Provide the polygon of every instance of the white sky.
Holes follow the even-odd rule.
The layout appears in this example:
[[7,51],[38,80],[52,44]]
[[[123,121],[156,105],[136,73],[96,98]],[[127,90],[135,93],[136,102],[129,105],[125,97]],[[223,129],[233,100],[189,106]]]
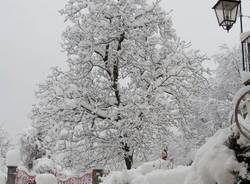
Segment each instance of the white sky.
[[[34,91],[37,89],[36,84],[45,80],[51,66],[64,66],[66,57],[61,51],[60,45],[61,39],[61,34],[64,28],[63,17],[60,16],[58,12],[63,7],[66,0],[7,0],[1,1],[0,12],[0,107],[0,121],[13,137],[25,128],[29,126],[30,122],[27,117],[35,100]],[[179,36],[186,41],[190,41],[195,49],[199,49],[210,56],[216,52],[221,44],[225,43],[232,47],[239,43],[239,25],[235,25],[232,31],[228,33],[218,26],[214,12],[211,8],[216,2],[216,0],[191,0],[187,1],[179,0],[162,0],[162,5],[166,11],[174,10],[172,14],[174,25]],[[250,5],[250,0],[243,1],[243,13],[247,11],[244,8]],[[250,18],[244,22],[249,24]]]

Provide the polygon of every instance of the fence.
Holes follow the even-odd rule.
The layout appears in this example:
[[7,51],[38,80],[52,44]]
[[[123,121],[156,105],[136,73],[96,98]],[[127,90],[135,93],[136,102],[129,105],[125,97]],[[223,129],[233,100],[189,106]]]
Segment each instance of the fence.
[[[98,184],[100,183],[100,179],[99,177],[103,176],[103,172],[104,173],[102,169],[93,169],[92,171],[84,174],[84,175],[77,177],[73,177],[66,180],[63,180],[59,178],[57,178],[58,184]],[[7,184],[36,184],[35,179],[36,176],[35,175],[31,175],[26,172],[22,170],[20,170],[15,167],[16,168],[7,168],[9,169],[7,181]]]
[[30,175],[24,171],[20,170],[17,169],[16,175],[15,178],[15,184],[36,184],[35,180],[35,176],[31,175]]

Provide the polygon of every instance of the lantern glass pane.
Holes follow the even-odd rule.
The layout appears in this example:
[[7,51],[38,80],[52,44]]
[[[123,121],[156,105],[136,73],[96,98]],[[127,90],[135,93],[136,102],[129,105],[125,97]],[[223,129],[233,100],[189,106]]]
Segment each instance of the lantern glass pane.
[[219,25],[221,25],[224,20],[223,6],[221,5],[223,5],[221,1],[220,4],[219,2],[215,8],[214,6],[214,8],[217,18]]
[[235,22],[237,17],[238,6],[239,2],[237,1],[221,1],[223,2],[224,12],[224,20],[227,21],[231,21]]

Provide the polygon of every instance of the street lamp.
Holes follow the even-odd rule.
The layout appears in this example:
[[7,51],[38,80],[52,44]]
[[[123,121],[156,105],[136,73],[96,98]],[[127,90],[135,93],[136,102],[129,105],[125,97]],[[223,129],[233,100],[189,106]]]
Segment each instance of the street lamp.
[[[243,33],[242,13],[241,2],[240,0],[218,0],[218,1],[213,7],[213,8],[215,11],[218,22],[220,26],[222,26],[223,29],[229,31],[232,27],[235,22],[236,22],[238,13],[239,11],[241,33],[244,34],[244,39],[241,39],[242,59],[243,72],[248,71],[250,71],[250,44],[247,43],[250,43],[249,39],[245,39],[246,35],[246,33]],[[250,84],[250,77],[248,81],[244,81],[245,84]],[[246,55],[247,52],[247,57]]]
[[218,22],[221,27],[222,25],[222,28],[228,31],[232,28],[233,24],[236,22],[238,10],[240,5],[240,1],[234,0],[219,0],[214,6],[213,8],[215,11]]
[[[250,32],[243,33],[242,15],[241,2],[240,0],[220,0],[212,7],[215,11],[218,22],[221,27],[225,30],[229,31],[237,19],[238,9],[240,14],[241,38],[242,58],[243,70],[241,74],[242,81],[246,86],[239,90],[235,97],[234,117],[231,119],[235,121],[240,133],[246,138],[250,141],[250,124],[249,126],[250,118]],[[248,113],[245,116],[245,110]]]

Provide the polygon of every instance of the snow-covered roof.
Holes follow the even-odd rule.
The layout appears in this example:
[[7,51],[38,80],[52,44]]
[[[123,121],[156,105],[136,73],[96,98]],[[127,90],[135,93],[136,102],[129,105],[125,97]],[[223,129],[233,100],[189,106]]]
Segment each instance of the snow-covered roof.
[[241,33],[240,37],[242,42],[249,38],[250,36],[250,31],[242,33]]

